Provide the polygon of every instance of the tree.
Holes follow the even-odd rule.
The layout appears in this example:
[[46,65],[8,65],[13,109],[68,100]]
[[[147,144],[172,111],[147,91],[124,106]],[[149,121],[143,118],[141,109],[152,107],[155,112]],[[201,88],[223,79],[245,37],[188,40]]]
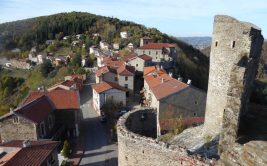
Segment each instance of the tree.
[[76,72],[78,74],[86,74],[86,70],[84,68],[80,67],[79,67]]
[[72,66],[76,66],[80,67],[81,65],[81,60],[82,62],[81,55],[77,54],[71,59],[71,64]]
[[64,143],[63,148],[61,152],[62,156],[64,156],[66,159],[69,155],[70,149],[69,144],[67,140],[65,140]]
[[44,64],[41,64],[40,71],[44,77],[47,77],[50,72],[54,70],[54,69],[50,60],[46,60],[42,63]]

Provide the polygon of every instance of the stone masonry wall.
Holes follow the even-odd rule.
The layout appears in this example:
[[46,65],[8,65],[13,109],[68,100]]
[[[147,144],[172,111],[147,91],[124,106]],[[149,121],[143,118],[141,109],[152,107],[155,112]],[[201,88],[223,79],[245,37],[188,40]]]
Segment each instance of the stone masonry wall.
[[[130,112],[126,114],[120,118],[117,125],[118,139],[118,156],[119,166],[163,166],[161,165],[168,166],[177,166],[184,165],[182,166],[191,165],[209,165],[187,154],[186,150],[178,146],[169,146],[166,144],[150,137],[145,137],[136,133],[141,133],[140,128],[148,131],[152,127],[153,131],[155,127],[150,126],[153,125],[153,119],[151,124],[143,125],[139,124],[144,122],[139,120],[143,113],[147,114],[148,119],[153,118],[151,117],[156,116],[154,111],[145,109],[143,110],[135,110]],[[134,132],[130,131],[133,130]]]
[[[214,136],[220,133],[222,125],[224,111],[226,110],[228,99],[228,94],[230,89],[234,89],[233,84],[229,84],[235,77],[238,79],[237,83],[243,84],[243,81],[247,82],[246,91],[243,87],[239,88],[240,91],[236,97],[237,97],[239,101],[233,101],[236,108],[235,109],[240,111],[243,107],[242,102],[244,96],[249,96],[251,82],[254,80],[258,62],[257,59],[260,54],[258,50],[260,50],[263,39],[257,27],[249,23],[241,22],[229,16],[215,16],[214,25],[210,58],[210,65],[209,82],[207,98],[205,118],[204,131],[204,135]],[[245,64],[251,61],[252,60],[254,61],[248,66]],[[240,66],[238,63],[246,63]],[[237,72],[235,76],[232,73]]]
[[37,140],[36,128],[35,124],[23,118],[19,117],[19,123],[14,125],[13,120],[14,115],[8,118],[4,119],[0,122],[0,132],[2,141],[7,142],[5,141],[18,140],[23,140],[28,139],[33,140]]

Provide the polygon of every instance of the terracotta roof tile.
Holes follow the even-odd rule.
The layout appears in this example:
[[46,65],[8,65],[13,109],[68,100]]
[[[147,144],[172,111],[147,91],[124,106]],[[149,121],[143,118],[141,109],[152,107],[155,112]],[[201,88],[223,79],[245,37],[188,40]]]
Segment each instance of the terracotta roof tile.
[[145,54],[144,54],[137,56],[145,61],[151,61],[152,59],[153,58]]
[[41,92],[35,91],[37,92],[31,92],[24,102],[24,104],[28,103],[40,97],[45,95],[46,96],[53,102],[57,110],[64,109],[80,109],[79,93],[78,91],[60,90],[52,90],[54,91],[45,92]]
[[148,44],[147,44],[141,47],[138,48],[141,49],[160,49],[164,48],[175,47],[175,45],[174,44],[166,43],[150,43]]
[[97,93],[101,93],[111,89],[116,89],[124,91],[126,91],[128,90],[122,87],[117,84],[109,82],[100,82],[102,83],[93,84],[92,87]]
[[159,75],[166,74],[166,71],[164,69],[160,69],[158,70],[156,66],[150,66],[148,67],[144,67],[144,76],[151,74],[150,73],[155,75]]
[[11,112],[1,117],[1,120],[14,114],[15,114],[18,116],[24,117],[25,118],[33,122],[38,124],[39,123],[46,119],[49,114],[56,109],[55,108],[55,107],[51,100],[47,97],[45,96],[41,96],[41,97],[32,100],[27,103],[26,103],[20,107],[17,108]]
[[182,82],[175,79],[170,79],[172,80],[165,80],[159,84],[156,84],[158,85],[152,87],[151,90],[158,101],[159,100],[173,94],[182,90],[190,86]]
[[7,165],[18,165],[18,162],[20,166],[27,166],[44,165],[47,163],[43,163],[54,151],[59,146],[59,142],[53,141],[30,141],[30,146],[28,147],[23,147],[23,141],[21,140],[15,140],[13,141],[7,142],[0,145],[1,148],[9,148],[13,147],[14,148],[18,148],[17,152],[11,156],[9,160],[4,164]]
[[104,74],[108,73],[109,72],[116,74],[117,74],[117,70],[108,66],[103,66],[105,67],[101,67],[97,70],[96,71],[96,75],[99,77]]
[[117,69],[117,73],[120,75],[127,76],[134,76],[135,71],[135,67],[126,65],[122,65],[121,67]]
[[128,61],[137,57],[138,57],[138,55],[134,53],[130,54],[129,54],[123,57],[123,61],[127,62]]

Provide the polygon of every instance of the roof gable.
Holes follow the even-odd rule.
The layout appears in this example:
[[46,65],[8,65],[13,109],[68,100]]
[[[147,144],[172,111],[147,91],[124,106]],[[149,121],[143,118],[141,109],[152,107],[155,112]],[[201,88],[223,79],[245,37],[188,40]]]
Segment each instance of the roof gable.
[[117,84],[109,82],[100,82],[102,83],[93,84],[92,87],[97,93],[102,93],[111,89],[115,89],[123,91],[127,91],[128,90],[122,87]]

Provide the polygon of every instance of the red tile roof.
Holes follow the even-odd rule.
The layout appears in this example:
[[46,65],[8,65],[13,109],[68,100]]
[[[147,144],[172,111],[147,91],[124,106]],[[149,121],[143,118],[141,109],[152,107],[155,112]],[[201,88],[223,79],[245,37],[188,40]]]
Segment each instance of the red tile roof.
[[14,110],[15,113],[24,117],[36,123],[39,123],[46,119],[49,114],[56,109],[54,105],[47,96],[43,96],[39,98],[38,98],[27,104]]
[[55,108],[55,107],[48,97],[44,96],[42,96],[42,97],[35,99],[27,103],[26,103],[22,106],[17,108],[11,112],[1,117],[1,119],[3,119],[12,115],[15,114],[18,116],[24,117],[25,118],[33,122],[38,124],[39,123],[46,119],[49,114],[56,109]]
[[149,67],[144,67],[144,73],[143,71],[144,76],[149,75],[147,74],[153,73],[157,75],[166,74],[166,71],[164,69],[160,69],[158,70],[156,66],[147,66]]
[[114,60],[116,61],[112,60],[108,60],[110,61],[107,61],[103,64],[105,65],[113,68],[117,68],[125,64],[124,63],[123,61]]
[[12,140],[14,141],[7,142],[0,145],[1,148],[17,148],[16,153],[11,155],[4,165],[9,165],[13,166],[17,165],[24,166],[29,166],[46,165],[46,163],[44,163],[48,158],[56,149],[59,145],[59,142],[53,141],[30,141],[30,146],[26,147],[23,147],[23,141],[21,140]]
[[160,49],[164,48],[175,47],[175,45],[174,44],[166,43],[150,43],[148,44],[147,44],[141,47],[138,48],[141,49]]
[[78,91],[60,90],[52,90],[54,91],[46,92],[41,92],[35,91],[37,92],[31,92],[24,102],[25,103],[23,104],[28,103],[40,97],[45,95],[46,96],[53,102],[57,110],[66,109],[80,109],[79,93]]
[[99,77],[104,74],[108,73],[109,72],[116,74],[117,74],[117,70],[108,66],[103,66],[105,67],[101,67],[97,70],[96,71],[96,75]]
[[151,90],[156,98],[159,100],[173,94],[182,90],[190,86],[182,82],[175,79],[171,79],[169,80],[163,80],[160,84],[156,84],[158,85],[152,87]]
[[144,54],[137,56],[145,61],[151,61],[152,59],[153,58],[145,54]]
[[137,57],[138,57],[138,55],[134,53],[132,53],[123,57],[123,61],[127,62],[128,61]]
[[120,75],[127,76],[134,76],[135,71],[135,67],[126,65],[122,65],[121,67],[117,69],[117,73]]
[[115,89],[123,91],[127,91],[128,90],[122,87],[117,84],[109,82],[100,82],[102,83],[93,84],[92,87],[97,93],[101,93],[111,89]]

